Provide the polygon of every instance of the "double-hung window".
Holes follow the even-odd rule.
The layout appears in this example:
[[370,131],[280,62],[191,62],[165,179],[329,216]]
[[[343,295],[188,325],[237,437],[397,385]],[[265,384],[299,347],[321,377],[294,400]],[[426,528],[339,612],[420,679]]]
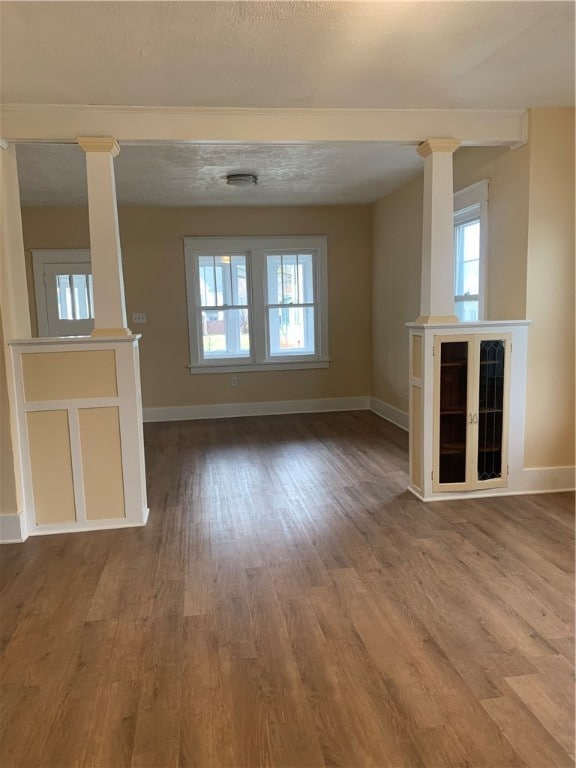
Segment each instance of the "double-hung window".
[[282,237],[184,238],[190,342],[190,369],[192,373],[320,367],[328,366],[327,279],[327,237]]
[[484,294],[486,263],[488,183],[488,182],[482,181],[454,194],[454,241],[455,263],[455,313],[460,321],[476,321],[484,319]]

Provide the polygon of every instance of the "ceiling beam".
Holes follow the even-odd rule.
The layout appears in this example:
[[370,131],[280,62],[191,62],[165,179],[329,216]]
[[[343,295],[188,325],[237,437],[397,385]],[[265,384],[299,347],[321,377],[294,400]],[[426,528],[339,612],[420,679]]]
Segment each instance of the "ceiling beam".
[[520,110],[347,109],[274,109],[139,107],[105,106],[8,104],[0,107],[0,137],[11,142],[75,142],[77,136],[112,136],[124,143],[182,142],[231,143],[297,143],[355,141],[382,141],[416,145],[432,137],[453,138],[468,146],[521,145],[527,141],[527,115]]

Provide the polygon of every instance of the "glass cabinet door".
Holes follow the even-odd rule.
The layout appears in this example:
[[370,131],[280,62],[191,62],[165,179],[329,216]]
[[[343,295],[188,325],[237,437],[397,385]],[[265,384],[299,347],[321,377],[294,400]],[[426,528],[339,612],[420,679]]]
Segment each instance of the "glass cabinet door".
[[478,407],[478,442],[477,481],[487,481],[497,479],[502,476],[502,457],[505,365],[505,340],[481,340],[480,345]]
[[467,433],[468,408],[467,399],[469,368],[469,341],[454,340],[456,341],[443,341],[440,345],[440,399],[439,422],[439,483],[466,483]]

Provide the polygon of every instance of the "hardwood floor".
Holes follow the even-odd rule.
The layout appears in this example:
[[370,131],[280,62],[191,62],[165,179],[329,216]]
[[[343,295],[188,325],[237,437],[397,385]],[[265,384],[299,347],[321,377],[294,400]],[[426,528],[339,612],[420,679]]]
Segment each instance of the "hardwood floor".
[[1,548],[3,682],[1,767],[135,766],[270,767],[276,766],[421,767],[571,766],[574,752],[573,494],[561,494],[423,504],[406,492],[406,435],[372,414],[361,412],[145,425],[151,515],[147,528],[38,538]]

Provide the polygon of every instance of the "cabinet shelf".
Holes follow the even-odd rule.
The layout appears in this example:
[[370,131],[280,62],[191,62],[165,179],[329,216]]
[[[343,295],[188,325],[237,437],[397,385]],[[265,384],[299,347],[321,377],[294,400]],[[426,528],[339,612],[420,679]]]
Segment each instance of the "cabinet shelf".
[[503,408],[486,408],[482,407],[478,409],[480,414],[487,413],[503,413]]
[[464,367],[468,364],[466,359],[462,359],[462,360],[451,361],[441,362],[441,367]]
[[466,415],[466,409],[462,407],[449,407],[447,408],[443,408],[439,411],[441,415]]
[[463,441],[462,443],[446,443],[440,445],[440,455],[454,455],[463,454],[465,451],[466,445]]

